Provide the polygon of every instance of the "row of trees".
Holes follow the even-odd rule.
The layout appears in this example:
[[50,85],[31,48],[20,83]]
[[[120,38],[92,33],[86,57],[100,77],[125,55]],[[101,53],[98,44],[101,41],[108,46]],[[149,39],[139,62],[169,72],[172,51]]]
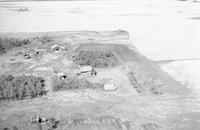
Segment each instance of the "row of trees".
[[0,77],[0,100],[20,100],[29,97],[29,98],[33,98],[44,95],[47,91],[45,89],[45,81],[44,79],[40,77],[30,76],[24,76],[26,75],[21,76],[3,75],[1,76]]

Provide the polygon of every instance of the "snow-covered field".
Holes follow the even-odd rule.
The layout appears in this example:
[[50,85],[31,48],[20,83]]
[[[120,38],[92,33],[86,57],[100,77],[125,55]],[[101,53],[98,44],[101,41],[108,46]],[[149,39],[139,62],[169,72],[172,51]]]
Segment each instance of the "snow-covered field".
[[[130,37],[134,44],[142,54],[153,60],[189,59],[200,59],[200,3],[191,1],[161,0],[114,0],[110,1],[49,1],[51,2],[46,1],[40,2],[36,1],[26,2],[0,2],[0,32],[27,32],[50,31],[60,31],[83,30],[112,30],[121,29],[126,30],[130,33]],[[200,76],[200,61],[180,61],[174,62],[162,66],[163,70],[168,72],[177,79],[182,81],[186,78],[182,77],[191,77],[185,79],[188,80],[198,82],[196,86],[200,84],[198,80]],[[28,8],[29,11],[16,11],[21,8]]]
[[192,90],[193,96],[200,97],[200,65],[200,61],[196,60],[191,60],[187,61],[176,61],[166,64],[162,65],[161,68],[165,71],[169,73],[174,79],[180,82],[184,85]]

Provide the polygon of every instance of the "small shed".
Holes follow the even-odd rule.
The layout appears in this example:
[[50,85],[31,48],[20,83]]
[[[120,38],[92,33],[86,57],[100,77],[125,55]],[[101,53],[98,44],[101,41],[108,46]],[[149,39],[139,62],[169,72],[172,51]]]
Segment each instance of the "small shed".
[[110,83],[104,85],[104,90],[107,91],[113,91],[117,90],[117,88],[114,84]]
[[93,67],[91,66],[80,66],[79,69],[80,69],[80,73],[85,73],[94,71]]
[[113,80],[111,80],[107,81],[104,85],[104,90],[107,91],[116,91],[117,90],[117,86],[115,85]]
[[62,72],[58,72],[60,73],[57,73],[57,77],[61,79],[66,79],[67,77],[67,75]]
[[30,59],[31,58],[30,54],[24,54],[24,59]]

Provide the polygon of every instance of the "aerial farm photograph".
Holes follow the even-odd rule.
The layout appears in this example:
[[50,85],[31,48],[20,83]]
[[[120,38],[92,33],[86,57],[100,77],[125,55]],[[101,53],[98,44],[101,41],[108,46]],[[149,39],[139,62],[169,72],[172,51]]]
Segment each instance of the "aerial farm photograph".
[[200,0],[0,0],[0,130],[200,130]]

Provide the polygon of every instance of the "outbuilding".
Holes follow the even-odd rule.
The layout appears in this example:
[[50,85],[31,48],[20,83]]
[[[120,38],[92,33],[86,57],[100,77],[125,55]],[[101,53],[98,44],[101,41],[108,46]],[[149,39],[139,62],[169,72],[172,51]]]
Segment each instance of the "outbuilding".
[[60,73],[57,73],[57,76],[58,78],[63,80],[67,78],[67,75],[62,72],[58,72]]
[[117,90],[117,86],[115,85],[113,80],[110,80],[105,83],[104,84],[104,90],[107,91],[116,91]]
[[104,85],[104,90],[107,91],[113,91],[117,90],[117,87],[112,83],[108,83]]
[[91,75],[96,75],[97,73],[92,66],[79,66],[80,72],[81,73],[91,73]]

